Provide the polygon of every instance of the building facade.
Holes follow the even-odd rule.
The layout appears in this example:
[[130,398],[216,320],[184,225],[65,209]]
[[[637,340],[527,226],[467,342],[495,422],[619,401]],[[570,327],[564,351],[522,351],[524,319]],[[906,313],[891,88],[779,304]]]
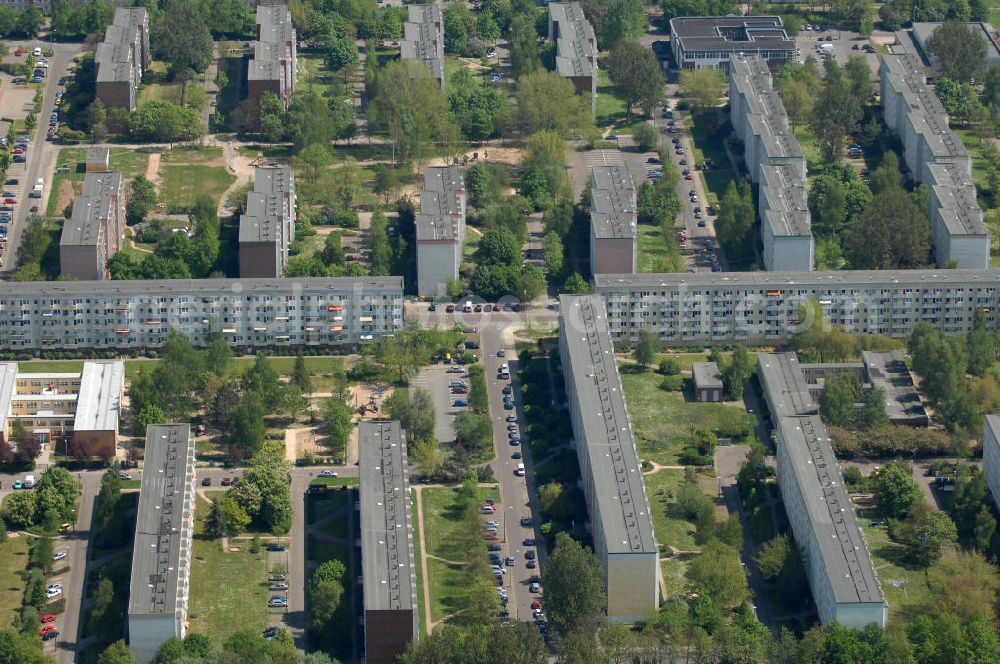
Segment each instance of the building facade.
[[679,69],[692,69],[706,67],[719,68],[728,71],[732,59],[740,55],[756,55],[763,59],[772,69],[795,57],[796,49],[795,41],[786,34],[779,16],[727,16],[723,17],[677,17],[670,20],[671,46],[675,61]]
[[294,179],[290,166],[267,166],[255,168],[254,189],[248,193],[246,211],[240,216],[239,237],[239,256],[240,276],[246,278],[275,278],[283,276],[288,257],[289,247],[295,236],[296,202]]
[[976,311],[984,312],[990,329],[996,329],[1000,301],[1000,270],[939,270],[798,272],[673,273],[595,276],[595,291],[605,299],[612,336],[617,342],[635,343],[642,328],[652,328],[664,342],[681,345],[700,345],[722,343],[772,344],[786,341],[815,322],[810,317],[800,321],[805,306],[814,303],[822,310],[824,322],[844,327],[851,334],[878,334],[907,339],[917,322],[925,321],[947,334],[966,334],[972,330]]
[[[287,5],[281,4],[259,5],[256,9],[256,39],[253,43],[253,55],[248,64],[247,75],[247,95],[253,109],[259,109],[260,98],[269,91],[276,95],[286,110],[289,106],[295,86],[297,74],[297,37]],[[250,115],[256,118],[258,113],[254,112]],[[259,130],[259,117],[257,123]]]
[[580,2],[549,3],[549,39],[556,43],[556,72],[561,76],[571,81],[578,95],[589,95],[592,114],[596,112],[598,55],[595,31],[585,16]]
[[595,274],[604,273],[637,273],[637,207],[636,190],[631,174],[624,164],[619,165],[593,166],[591,182],[590,241],[591,273]]
[[183,639],[186,632],[193,542],[195,501],[195,443],[190,424],[157,424],[147,427],[145,450],[134,541],[127,621],[127,637],[130,650],[140,664],[152,662],[159,646],[172,637]]
[[369,421],[359,422],[359,498],[361,525],[361,558],[364,608],[365,660],[368,664],[394,664],[410,642],[418,639],[418,623],[413,531],[407,464],[406,443],[398,421]]
[[446,295],[449,281],[457,280],[462,262],[466,227],[466,192],[464,180],[459,165],[440,167],[429,167],[425,172],[425,183],[420,195],[420,211],[415,217],[418,295],[436,297]]
[[601,565],[607,600],[607,617],[612,622],[632,623],[657,610],[659,602],[659,551],[654,537],[649,503],[646,495],[632,427],[626,405],[603,304],[598,296],[565,296],[560,297],[560,351],[574,439],[588,510],[595,553]]
[[775,427],[777,443],[777,479],[795,539],[802,550],[806,572],[820,619],[823,624],[836,620],[846,627],[859,629],[872,622],[884,628],[888,617],[888,608],[872,563],[867,543],[859,526],[826,430],[794,353],[758,353],[758,373],[762,391]]
[[60,276],[80,280],[102,280],[108,278],[107,262],[123,245],[126,224],[125,205],[126,201],[125,183],[120,173],[113,171],[88,171],[84,177],[83,193],[74,199],[72,213],[69,219],[64,222],[60,240]]
[[419,5],[410,4],[408,8],[408,19],[404,24],[404,37],[400,42],[402,59],[422,63],[443,90],[446,84],[444,72],[444,34],[441,7],[435,4]]
[[722,375],[716,362],[695,362],[692,368],[692,376],[695,400],[701,402],[718,402],[723,400],[724,392],[724,385]]
[[106,28],[104,39],[98,46],[94,58],[97,69],[96,82],[96,97],[108,108],[122,108],[129,111],[135,110],[138,90],[143,74],[151,61],[148,12],[141,8],[116,8],[113,23]]
[[403,325],[402,277],[340,278],[134,281],[46,282],[0,282],[0,350],[64,349],[69,350],[105,349],[132,350],[161,348],[171,329],[183,334],[196,346],[205,346],[209,332],[218,331],[229,344],[241,349],[351,346],[395,334]]
[[987,482],[995,504],[1000,508],[1000,415],[991,414],[984,417],[984,428],[982,440],[983,452],[983,468]]

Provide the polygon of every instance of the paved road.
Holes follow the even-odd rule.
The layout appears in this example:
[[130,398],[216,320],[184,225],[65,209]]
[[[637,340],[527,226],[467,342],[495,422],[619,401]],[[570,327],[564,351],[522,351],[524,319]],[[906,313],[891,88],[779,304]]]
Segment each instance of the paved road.
[[[43,44],[39,42],[7,42],[11,53],[4,61],[23,62],[24,58],[15,58],[12,53],[21,45],[27,53],[36,46],[47,46],[54,49],[54,56],[49,59],[49,67],[43,91],[43,102],[38,117],[38,123],[31,142],[26,163],[11,165],[7,172],[7,178],[17,178],[20,182],[16,189],[19,203],[16,207],[12,224],[8,224],[8,238],[5,251],[0,261],[0,266],[5,272],[13,269],[17,249],[32,205],[38,205],[44,215],[42,204],[48,198],[58,147],[45,140],[48,127],[48,119],[54,108],[55,93],[62,87],[58,85],[58,79],[69,73],[73,60],[82,50],[83,44]],[[45,177],[46,191],[42,199],[29,199],[28,195],[38,177]]]

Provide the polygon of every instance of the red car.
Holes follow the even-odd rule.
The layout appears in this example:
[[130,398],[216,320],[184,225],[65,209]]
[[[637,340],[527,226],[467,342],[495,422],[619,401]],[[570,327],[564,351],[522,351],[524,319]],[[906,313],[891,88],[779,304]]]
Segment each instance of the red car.
[[49,623],[56,621],[57,617],[52,614],[47,614],[41,617],[40,622],[44,624]]
[[16,199],[12,198],[6,198],[5,197],[4,202],[10,204],[15,204],[17,203]]
[[44,636],[47,632],[55,631],[55,626],[51,625],[45,625],[39,630],[39,634],[40,636]]
[[541,603],[542,602],[538,599],[534,599],[531,603],[531,607],[533,610],[538,609],[540,610],[542,606]]

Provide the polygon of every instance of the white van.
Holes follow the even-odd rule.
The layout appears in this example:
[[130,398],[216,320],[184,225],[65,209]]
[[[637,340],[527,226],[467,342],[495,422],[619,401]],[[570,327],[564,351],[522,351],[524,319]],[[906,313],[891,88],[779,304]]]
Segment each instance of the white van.
[[525,467],[523,463],[518,463],[517,467],[515,471],[515,475],[520,476],[524,476],[525,474]]
[[463,312],[468,313],[474,312],[473,311],[473,306],[471,302],[472,301],[466,301],[463,306]]

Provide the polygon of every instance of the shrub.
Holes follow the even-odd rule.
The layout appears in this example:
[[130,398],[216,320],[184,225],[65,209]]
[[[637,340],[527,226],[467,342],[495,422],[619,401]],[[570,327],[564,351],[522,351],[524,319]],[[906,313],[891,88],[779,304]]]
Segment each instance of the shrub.
[[678,391],[683,388],[684,380],[683,376],[679,375],[668,375],[661,380],[659,384],[660,389],[667,391]]
[[666,376],[671,376],[679,374],[681,370],[679,362],[672,358],[665,358],[659,362],[658,368],[658,372]]
[[942,432],[925,428],[916,428],[898,425],[890,425],[866,431],[850,431],[837,427],[828,427],[834,451],[838,456],[849,458],[859,454],[876,457],[895,456],[902,454],[912,455],[915,451],[917,456],[936,456],[951,453],[952,441],[949,436]]

